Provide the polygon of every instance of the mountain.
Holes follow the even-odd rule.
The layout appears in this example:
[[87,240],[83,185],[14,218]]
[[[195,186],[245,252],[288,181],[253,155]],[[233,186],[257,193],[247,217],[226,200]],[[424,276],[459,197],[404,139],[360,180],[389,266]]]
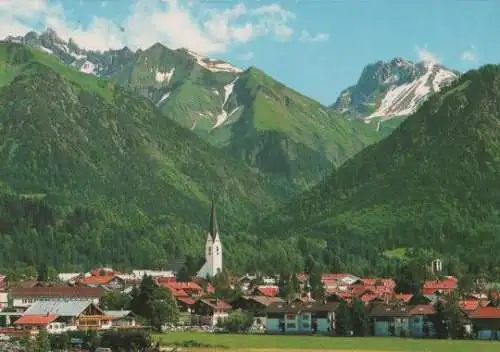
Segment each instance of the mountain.
[[172,50],[160,44],[156,44],[147,49],[133,52],[126,48],[116,51],[94,52],[80,49],[71,41],[67,43],[60,39],[55,32],[50,30],[38,35],[32,32],[23,37],[8,38],[9,41],[18,42],[39,48],[61,59],[65,64],[79,69],[84,72],[110,79],[121,85],[136,91],[154,103],[165,116],[192,130],[202,138],[229,155],[243,161],[274,183],[281,186],[283,196],[287,197],[316,183],[328,172],[368,145],[378,140],[379,136],[374,129],[358,121],[345,120],[336,112],[278,82],[254,67],[242,70],[220,60],[212,59],[184,49]]
[[[496,254],[500,249],[500,193],[497,186],[500,180],[500,65],[487,65],[478,70],[467,72],[459,79],[428,99],[411,118],[407,119],[387,138],[367,148],[348,161],[316,187],[291,202],[280,212],[269,217],[260,228],[263,233],[281,234],[283,238],[314,237],[317,248],[327,249],[339,262],[368,271],[381,261],[381,253],[387,249],[414,248],[433,250],[445,259],[447,267],[455,263],[469,273],[494,272],[500,268],[500,260]],[[318,250],[313,258],[322,258],[325,250]]]
[[371,123],[378,129],[389,120],[397,119],[388,126],[397,125],[406,117],[414,113],[423,102],[430,96],[451,83],[459,77],[459,73],[436,63],[427,61],[416,63],[396,58],[388,62],[379,61],[364,68],[358,81],[355,85],[343,90],[332,108],[348,117],[359,118]]
[[2,241],[0,268],[15,265],[35,265],[42,261],[61,268],[76,263],[82,266],[113,262],[117,265],[160,266],[180,255],[201,253],[207,224],[211,197],[216,195],[225,245],[229,247],[228,263],[240,256],[243,250],[253,251],[238,234],[238,229],[246,228],[256,214],[274,206],[276,195],[263,179],[241,162],[230,158],[189,131],[163,116],[151,102],[107,80],[79,72],[64,65],[55,57],[19,44],[0,42],[0,202],[0,237]]

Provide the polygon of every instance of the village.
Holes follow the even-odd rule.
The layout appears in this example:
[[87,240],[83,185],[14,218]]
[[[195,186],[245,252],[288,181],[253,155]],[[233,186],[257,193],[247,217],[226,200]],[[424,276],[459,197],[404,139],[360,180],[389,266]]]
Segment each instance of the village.
[[[110,309],[110,297],[130,298],[136,294],[146,279],[156,288],[167,291],[179,314],[173,319],[160,322],[162,332],[176,330],[223,331],[274,334],[315,334],[349,336],[439,337],[443,328],[454,331],[452,337],[466,337],[489,340],[500,338],[500,292],[490,290],[461,294],[456,277],[439,275],[440,279],[424,281],[419,294],[397,292],[394,278],[360,277],[347,273],[321,273],[321,294],[311,289],[311,275],[304,273],[293,274],[294,290],[284,292],[283,281],[291,282],[291,278],[254,274],[226,277],[224,290],[220,290],[218,277],[224,271],[222,263],[223,248],[216,219],[215,204],[212,204],[209,229],[205,249],[205,262],[196,275],[187,280],[178,280],[176,271],[134,270],[129,273],[118,272],[108,267],[98,267],[84,273],[59,273],[54,281],[45,281],[38,279],[14,281],[5,276],[0,276],[0,335],[5,336],[36,336],[42,329],[52,335],[72,331],[127,329],[144,329],[148,323],[133,309],[127,309],[126,304],[116,304]],[[234,316],[246,316],[250,320],[234,328]],[[433,271],[440,275],[442,263],[437,258],[431,263]],[[223,322],[231,320],[233,327],[227,327]],[[449,324],[459,324],[452,330]]]

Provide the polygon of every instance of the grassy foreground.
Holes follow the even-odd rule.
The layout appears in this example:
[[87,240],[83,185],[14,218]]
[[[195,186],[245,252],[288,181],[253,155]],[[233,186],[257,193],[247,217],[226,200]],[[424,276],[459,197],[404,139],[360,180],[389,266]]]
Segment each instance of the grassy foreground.
[[434,352],[500,352],[500,342],[490,341],[475,341],[467,340],[463,341],[411,339],[375,337],[357,338],[312,336],[290,336],[227,334],[217,334],[190,332],[171,332],[153,336],[164,346],[185,341],[193,341],[214,347],[192,348],[181,348],[185,351],[206,351],[225,350],[222,346],[226,347],[227,351],[250,352],[267,352],[292,351],[296,352],[312,350],[335,351],[360,351],[371,352],[394,351],[402,352],[409,351]]

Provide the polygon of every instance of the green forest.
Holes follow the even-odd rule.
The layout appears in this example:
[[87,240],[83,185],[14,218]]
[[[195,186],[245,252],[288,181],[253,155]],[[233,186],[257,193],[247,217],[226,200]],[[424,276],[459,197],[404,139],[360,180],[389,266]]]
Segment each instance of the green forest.
[[[351,158],[316,186],[288,202],[283,199],[282,187],[267,175],[218,149],[160,113],[150,101],[107,80],[81,73],[65,66],[53,57],[17,44],[0,43],[0,235],[1,243],[0,272],[33,275],[39,265],[45,264],[58,271],[78,271],[106,263],[120,270],[136,268],[162,268],[183,258],[198,263],[202,258],[212,196],[216,201],[226,268],[234,274],[259,270],[265,273],[309,271],[312,267],[330,271],[347,271],[360,275],[395,275],[416,258],[423,264],[436,257],[442,258],[449,274],[486,273],[497,279],[500,272],[499,205],[500,135],[498,119],[500,115],[500,66],[491,65],[464,74],[462,78],[429,99],[414,116],[408,118],[390,135]],[[275,155],[277,165],[281,155]]]

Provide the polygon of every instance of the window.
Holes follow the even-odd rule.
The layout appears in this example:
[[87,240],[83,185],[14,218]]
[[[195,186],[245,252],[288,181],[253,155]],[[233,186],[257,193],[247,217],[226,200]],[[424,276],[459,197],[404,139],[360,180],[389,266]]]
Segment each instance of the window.
[[219,255],[220,253],[220,251],[219,246],[217,246],[215,247],[216,251],[216,254]]
[[287,314],[287,319],[290,320],[294,320],[295,319],[295,315],[293,314]]
[[208,255],[211,255],[212,253],[212,248],[210,245],[208,248]]
[[295,329],[296,328],[296,324],[294,323],[287,323],[287,328],[291,329]]

